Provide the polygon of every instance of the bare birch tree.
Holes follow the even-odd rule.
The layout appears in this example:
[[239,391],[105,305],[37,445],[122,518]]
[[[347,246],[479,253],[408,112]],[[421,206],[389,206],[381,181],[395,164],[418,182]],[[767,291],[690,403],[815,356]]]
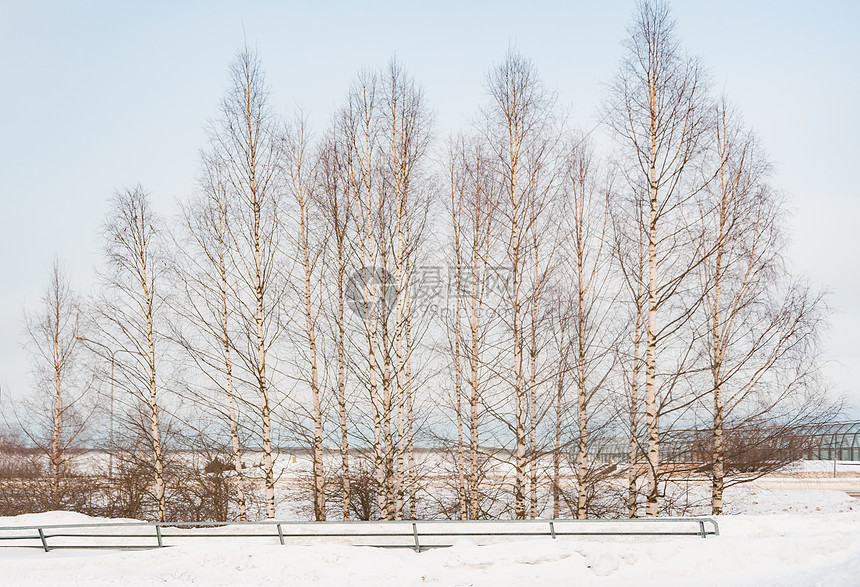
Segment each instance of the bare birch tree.
[[[174,328],[174,337],[190,355],[207,381],[224,394],[212,397],[196,393],[192,399],[217,413],[228,424],[233,468],[236,478],[235,489],[239,520],[247,521],[244,466],[242,458],[244,442],[240,435],[240,406],[244,404],[237,388],[234,370],[235,321],[231,317],[236,309],[236,282],[232,251],[233,244],[229,227],[231,216],[227,181],[222,161],[210,153],[203,153],[201,165],[202,169],[199,193],[187,204],[182,207],[181,224],[182,240],[177,248],[184,253],[175,267],[178,286],[184,290],[182,307],[174,308],[191,326],[195,334],[187,334],[180,328]],[[226,397],[226,407],[222,400]]]
[[[83,421],[86,415],[82,405],[88,387],[75,370],[79,354],[77,346],[81,335],[81,308],[77,295],[71,288],[68,278],[59,261],[55,258],[51,268],[49,284],[42,297],[39,311],[25,315],[25,325],[29,340],[28,347],[34,359],[34,375],[38,391],[47,393],[45,405],[40,401],[28,408],[28,421],[24,423],[23,429],[33,442],[44,450],[50,462],[51,479],[49,495],[49,501],[53,509],[61,509],[63,478],[70,473],[69,460],[69,450],[83,430]],[[47,435],[28,426],[42,424],[32,421],[35,415],[41,413],[47,406]]]
[[321,264],[321,256],[325,248],[325,236],[318,237],[315,243],[311,243],[311,234],[315,227],[311,215],[316,208],[314,204],[317,180],[315,167],[316,161],[311,155],[304,119],[298,119],[287,131],[284,138],[284,162],[290,190],[297,215],[298,235],[295,246],[297,260],[303,274],[300,296],[304,322],[303,334],[307,345],[308,381],[311,393],[311,416],[313,423],[312,460],[314,518],[322,522],[326,519],[325,500],[325,475],[323,461],[323,418],[321,398],[321,379],[318,361],[318,321],[320,314],[319,288]]
[[632,330],[626,343],[620,343],[617,347],[622,378],[623,390],[619,403],[624,405],[618,411],[627,415],[628,448],[627,453],[627,513],[630,518],[636,518],[638,514],[638,496],[639,464],[643,451],[639,435],[641,416],[640,399],[644,319],[646,311],[645,288],[647,259],[645,254],[646,233],[642,207],[636,205],[630,206],[630,199],[622,199],[613,207],[613,219],[615,236],[614,251],[625,294],[621,299],[628,301],[632,310],[629,314]]
[[267,518],[275,517],[275,485],[272,446],[272,388],[267,363],[269,352],[278,334],[277,325],[284,285],[278,256],[280,229],[277,210],[280,189],[277,162],[276,121],[269,104],[269,95],[259,58],[246,47],[237,54],[229,69],[229,87],[221,105],[220,118],[211,125],[210,134],[214,155],[220,159],[235,216],[228,225],[234,256],[233,260],[244,289],[240,298],[248,345],[236,345],[237,354],[246,368],[251,372],[258,393],[263,459],[262,466],[265,479],[265,505]]
[[115,194],[111,202],[111,209],[104,225],[105,251],[108,267],[103,275],[104,297],[97,303],[99,323],[102,327],[100,333],[107,348],[124,350],[133,359],[128,363],[118,361],[123,377],[122,382],[133,398],[130,407],[131,417],[136,423],[138,412],[148,425],[139,427],[150,455],[146,465],[153,476],[154,496],[157,510],[156,517],[158,521],[166,521],[166,499],[160,399],[163,393],[158,375],[156,316],[162,306],[158,289],[165,268],[160,242],[164,238],[161,221],[152,209],[148,193],[138,186]]
[[[456,465],[460,492],[461,518],[478,519],[481,515],[480,499],[481,453],[479,441],[479,420],[484,411],[482,406],[484,389],[488,370],[483,362],[487,340],[488,282],[492,277],[490,250],[492,244],[493,210],[498,191],[490,176],[480,142],[472,138],[459,137],[451,143],[449,154],[449,203],[451,230],[451,247],[454,277],[450,286],[454,300],[454,311],[447,310],[447,326],[455,372],[455,398],[458,436]],[[468,409],[466,418],[463,409],[464,404]],[[468,460],[466,456],[466,444],[468,444]]]
[[[343,136],[350,207],[355,219],[355,233],[352,240],[352,265],[351,284],[354,290],[350,292],[361,321],[361,337],[366,367],[357,373],[367,390],[372,422],[372,446],[374,466],[374,477],[377,487],[377,507],[384,516],[388,514],[387,484],[385,472],[385,454],[383,446],[383,413],[379,398],[379,362],[377,358],[379,303],[379,285],[384,284],[381,273],[375,268],[379,254],[375,243],[376,209],[375,199],[377,154],[377,119],[379,83],[375,72],[363,71],[354,82],[338,120],[338,133]],[[357,247],[358,255],[353,254]]]
[[446,311],[449,344],[454,370],[455,416],[457,436],[455,465],[458,479],[457,488],[460,519],[468,519],[468,510],[467,485],[465,469],[463,406],[463,382],[460,327],[463,284],[463,214],[463,201],[466,190],[461,161],[463,146],[455,142],[452,146],[449,157],[450,212],[454,269],[454,292],[455,304],[453,312],[449,316]]
[[[737,115],[724,99],[714,110],[715,122],[710,152],[718,167],[717,176],[704,193],[703,204],[706,227],[702,234],[712,252],[702,267],[702,286],[706,292],[703,313],[708,323],[704,340],[712,387],[711,401],[713,423],[712,452],[712,514],[721,515],[727,475],[733,475],[730,485],[745,480],[731,461],[740,458],[737,452],[751,449],[743,446],[744,432],[754,427],[756,433],[748,435],[752,443],[768,442],[761,436],[785,434],[792,425],[817,419],[826,407],[816,389],[814,374],[815,351],[824,310],[822,297],[787,272],[782,254],[785,242],[781,201],[767,182],[770,170],[753,135],[744,129]],[[734,447],[726,447],[726,426],[735,438]]]
[[565,390],[567,377],[569,370],[570,352],[572,344],[571,327],[570,322],[573,314],[569,296],[558,296],[555,310],[552,315],[553,319],[552,330],[558,356],[555,377],[554,443],[552,455],[552,515],[554,519],[560,516],[562,496],[562,479],[561,474],[562,452],[565,445],[564,438],[565,421],[567,416],[568,408]]
[[412,453],[413,374],[412,353],[416,338],[409,284],[426,212],[426,198],[419,189],[421,178],[419,167],[429,136],[428,116],[420,89],[397,62],[392,62],[386,70],[362,72],[354,83],[337,122],[337,132],[341,142],[352,229],[346,236],[352,263],[352,297],[361,318],[362,353],[368,366],[355,374],[367,391],[373,427],[374,468],[379,490],[378,505],[383,517],[394,519],[403,516],[406,495],[410,493]]
[[345,175],[347,166],[344,160],[344,149],[341,138],[334,129],[326,139],[321,148],[318,156],[320,189],[323,195],[318,199],[319,208],[331,234],[331,245],[334,249],[335,289],[336,293],[334,315],[337,364],[336,389],[340,435],[342,503],[343,520],[350,520],[351,497],[350,492],[349,429],[347,414],[346,379],[347,372],[346,361],[347,326],[345,312],[345,292],[347,272],[349,265],[347,257],[349,250],[348,236],[351,224],[350,198],[348,191],[348,179]]
[[544,197],[542,181],[546,180],[546,168],[554,145],[552,133],[554,96],[542,87],[533,63],[510,50],[502,63],[491,70],[487,80],[490,102],[483,112],[484,123],[483,132],[488,149],[492,154],[492,169],[502,191],[497,208],[499,221],[505,225],[504,257],[511,274],[511,282],[506,292],[512,341],[511,374],[505,376],[512,387],[515,479],[514,484],[515,518],[526,518],[526,490],[529,398],[524,361],[527,348],[524,331],[527,305],[523,283],[529,279],[528,268],[534,266],[530,253],[529,231],[536,220],[531,200]]
[[[635,21],[628,30],[627,54],[612,86],[606,119],[623,148],[631,193],[647,211],[647,311],[645,315],[645,410],[648,435],[648,491],[646,512],[650,516],[657,516],[660,470],[659,447],[660,443],[659,406],[666,398],[667,391],[660,392],[661,383],[674,384],[678,379],[658,380],[658,356],[671,337],[687,324],[697,305],[691,300],[679,301],[679,297],[701,257],[686,237],[684,211],[697,189],[691,169],[701,149],[700,138],[707,125],[706,97],[702,71],[697,61],[684,55],[675,34],[675,24],[665,1],[640,2]],[[684,367],[677,367],[676,374],[684,371]]]
[[615,327],[611,318],[617,297],[613,291],[610,276],[611,264],[611,243],[609,237],[609,188],[601,189],[595,162],[589,145],[580,140],[572,148],[566,169],[567,207],[565,217],[569,223],[566,256],[573,284],[570,327],[574,330],[571,368],[577,394],[578,441],[575,470],[577,483],[577,500],[576,515],[580,520],[587,517],[587,492],[592,483],[588,458],[591,446],[589,434],[591,423],[596,420],[597,404],[595,400],[610,376],[613,365],[610,350],[616,346]]
[[412,316],[410,285],[424,221],[427,198],[421,191],[421,167],[430,137],[430,119],[422,90],[395,59],[385,69],[384,81],[385,99],[381,118],[387,132],[379,134],[383,138],[381,151],[385,162],[381,170],[387,178],[380,183],[389,187],[388,205],[393,204],[393,258],[396,299],[394,305],[393,336],[397,440],[395,452],[392,456],[394,511],[395,518],[402,519],[406,484],[409,480],[407,473],[407,455],[409,435],[406,428],[411,426],[408,406],[412,404],[412,371],[407,365],[411,358],[413,341],[410,320]]

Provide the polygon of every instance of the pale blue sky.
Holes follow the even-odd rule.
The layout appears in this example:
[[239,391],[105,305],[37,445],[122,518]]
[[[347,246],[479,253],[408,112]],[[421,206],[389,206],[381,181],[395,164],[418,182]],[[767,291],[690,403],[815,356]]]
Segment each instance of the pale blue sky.
[[[536,62],[546,83],[557,90],[575,125],[591,129],[603,86],[615,71],[635,2],[385,2],[337,3],[285,2],[0,2],[0,386],[18,396],[29,389],[27,355],[22,351],[22,310],[37,303],[54,253],[64,261],[79,290],[91,289],[92,267],[100,261],[97,230],[106,209],[106,200],[116,188],[140,182],[151,191],[162,214],[173,213],[173,202],[192,190],[205,120],[213,115],[225,84],[227,63],[245,39],[260,52],[278,109],[286,113],[301,105],[319,131],[343,96],[351,77],[363,66],[381,66],[395,53],[424,87],[438,118],[437,135],[443,136],[474,114],[481,102],[483,75],[511,43]],[[825,345],[829,375],[835,387],[860,405],[860,261],[860,2],[755,2],[728,0],[713,3],[682,1],[672,2],[682,40],[690,52],[702,56],[718,89],[724,89],[759,133],[776,167],[775,183],[791,197],[793,242],[789,253],[795,269],[831,291],[836,313]]]

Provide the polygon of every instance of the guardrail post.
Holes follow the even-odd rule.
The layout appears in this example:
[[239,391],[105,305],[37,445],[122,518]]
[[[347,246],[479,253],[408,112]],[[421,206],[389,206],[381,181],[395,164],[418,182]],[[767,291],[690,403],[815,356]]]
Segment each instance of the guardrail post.
[[42,529],[38,527],[38,532],[45,552],[49,552],[49,545],[48,547],[47,541]]
[[414,545],[415,551],[416,553],[420,553],[420,549],[419,540],[417,529],[417,524],[413,522],[412,525],[414,540]]
[[156,533],[158,545],[159,549],[163,547],[163,543],[162,538],[161,529],[160,525],[156,525]]
[[279,540],[281,545],[284,545],[285,543],[281,525],[281,523],[277,524],[277,528]]
[[699,520],[700,533],[702,538],[706,538],[706,534],[704,520]]
[[554,523],[551,519],[549,523],[551,537],[552,539],[556,539],[556,536],[554,527]]

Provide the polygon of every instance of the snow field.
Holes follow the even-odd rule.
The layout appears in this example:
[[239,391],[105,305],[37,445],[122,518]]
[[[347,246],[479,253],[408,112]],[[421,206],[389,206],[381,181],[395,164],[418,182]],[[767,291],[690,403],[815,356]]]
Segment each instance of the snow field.
[[[745,493],[737,506],[738,514],[719,516],[721,537],[579,537],[516,539],[497,544],[479,545],[480,538],[457,540],[453,547],[418,553],[408,550],[389,550],[333,544],[290,546],[257,543],[246,539],[216,539],[203,542],[183,542],[166,549],[133,552],[60,550],[45,553],[36,549],[0,548],[0,585],[78,586],[139,585],[297,585],[394,586],[428,585],[445,586],[599,585],[615,586],[644,585],[679,586],[697,585],[814,586],[857,586],[860,582],[860,502],[837,490],[769,489],[753,486],[736,490]],[[69,512],[48,512],[0,519],[0,526],[83,523],[101,520]]]

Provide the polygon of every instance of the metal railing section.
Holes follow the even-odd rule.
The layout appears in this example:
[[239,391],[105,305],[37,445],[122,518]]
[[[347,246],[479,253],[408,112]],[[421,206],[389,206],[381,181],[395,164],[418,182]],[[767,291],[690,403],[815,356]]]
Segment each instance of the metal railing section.
[[[572,520],[568,519],[538,520],[483,520],[359,521],[303,522],[270,520],[255,522],[111,522],[78,524],[12,526],[0,527],[0,546],[40,548],[46,552],[55,549],[87,549],[138,550],[160,548],[173,545],[165,542],[192,539],[222,539],[247,538],[277,540],[280,545],[295,544],[305,545],[320,543],[320,539],[336,539],[340,543],[387,548],[410,548],[418,552],[433,548],[449,547],[456,538],[482,538],[541,537],[598,536],[719,536],[719,525],[715,519],[707,517],[685,518],[601,519]],[[374,544],[355,544],[344,539],[372,540]],[[245,528],[256,532],[240,532]]]

